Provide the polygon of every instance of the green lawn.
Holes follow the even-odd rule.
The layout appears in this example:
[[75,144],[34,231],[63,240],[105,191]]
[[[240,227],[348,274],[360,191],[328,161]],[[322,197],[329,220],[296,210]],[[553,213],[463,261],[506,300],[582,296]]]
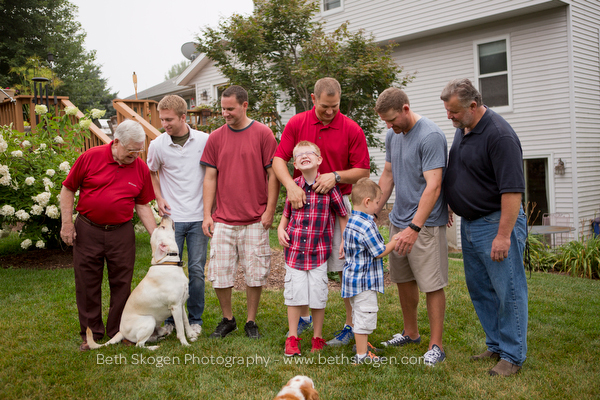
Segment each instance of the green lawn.
[[[142,398],[272,399],[284,383],[296,374],[308,375],[313,379],[322,399],[418,399],[459,398],[591,399],[600,397],[600,282],[552,274],[534,273],[528,279],[530,294],[529,357],[520,374],[512,378],[489,377],[487,372],[494,364],[469,362],[469,356],[484,350],[484,337],[466,290],[461,261],[451,259],[445,330],[446,362],[434,368],[419,364],[419,357],[426,352],[429,332],[423,295],[419,311],[419,319],[423,341],[419,346],[385,349],[389,364],[353,366],[350,361],[352,347],[328,348],[315,355],[310,353],[310,333],[302,334],[302,356],[288,360],[282,355],[287,325],[281,290],[264,292],[258,319],[263,338],[253,342],[244,336],[245,292],[234,291],[234,310],[240,329],[223,340],[212,340],[208,337],[221,317],[217,300],[209,284],[206,293],[205,330],[199,340],[183,348],[173,335],[162,342],[158,350],[152,351],[119,345],[83,353],[78,352],[79,340],[73,269],[48,271],[0,269],[0,347],[2,351],[0,362],[0,398],[22,399],[71,398],[101,399]],[[380,299],[379,327],[369,339],[374,345],[401,330],[400,311],[395,287],[388,287]],[[343,304],[338,292],[330,292],[324,331],[328,340],[343,321]],[[138,236],[138,252],[134,286],[143,278],[150,261],[148,234]]]

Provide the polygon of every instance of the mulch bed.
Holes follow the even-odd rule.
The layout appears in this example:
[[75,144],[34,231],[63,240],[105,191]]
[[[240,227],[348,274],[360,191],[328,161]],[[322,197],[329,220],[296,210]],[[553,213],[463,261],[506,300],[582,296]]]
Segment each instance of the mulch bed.
[[[64,249],[39,249],[31,250],[18,254],[0,256],[0,266],[4,268],[27,269],[47,269],[52,270],[66,268],[72,268],[73,264],[72,247]],[[283,287],[285,272],[285,265],[284,252],[281,250],[273,250],[271,258],[271,271],[264,289],[282,289]],[[245,284],[243,275],[240,270],[235,281],[234,290],[245,290]],[[388,224],[388,210],[382,210],[378,217],[377,223],[380,226]],[[340,290],[341,286],[340,282],[329,279],[329,290]],[[386,285],[390,285],[389,275],[386,271],[384,279]]]

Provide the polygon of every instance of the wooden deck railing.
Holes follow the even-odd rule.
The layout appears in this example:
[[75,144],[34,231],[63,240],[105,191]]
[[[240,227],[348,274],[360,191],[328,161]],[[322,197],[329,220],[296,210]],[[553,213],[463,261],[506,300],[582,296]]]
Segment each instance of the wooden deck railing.
[[141,124],[146,134],[145,146],[144,147],[145,152],[140,157],[146,162],[148,146],[152,140],[161,134],[159,130],[162,126],[158,115],[157,102],[152,100],[129,100],[115,99],[113,102],[113,106],[117,112],[117,120],[119,124],[126,119],[130,119],[136,121]]
[[[15,97],[16,102],[5,101],[0,104],[0,126],[13,124],[13,128],[21,132],[25,132],[25,121],[28,119],[31,123],[33,132],[35,132],[36,119],[34,97],[25,95]],[[91,135],[85,141],[82,151],[102,144],[109,143],[111,139],[99,128],[93,124],[89,128]],[[67,97],[61,96],[57,96],[56,112],[62,112],[65,108],[74,106]],[[77,115],[70,118],[75,123],[85,116],[80,110]],[[51,98],[52,106],[55,99]]]

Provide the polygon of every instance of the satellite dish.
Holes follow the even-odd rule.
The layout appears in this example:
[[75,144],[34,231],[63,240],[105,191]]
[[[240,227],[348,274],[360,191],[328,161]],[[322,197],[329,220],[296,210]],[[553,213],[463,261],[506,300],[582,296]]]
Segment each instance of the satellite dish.
[[193,61],[196,57],[198,54],[196,47],[196,44],[193,42],[187,42],[182,45],[181,50],[182,54],[189,60]]

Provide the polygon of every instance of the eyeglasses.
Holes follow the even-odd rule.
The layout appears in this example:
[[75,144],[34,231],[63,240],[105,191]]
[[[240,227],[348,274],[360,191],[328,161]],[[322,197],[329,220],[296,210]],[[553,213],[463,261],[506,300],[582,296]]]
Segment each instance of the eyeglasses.
[[307,157],[311,155],[312,154],[318,157],[320,156],[315,152],[313,151],[306,151],[308,152],[303,152],[295,155],[294,158],[294,159],[298,159],[304,157],[302,156],[307,156]]
[[144,149],[138,150],[130,150],[126,148],[125,147],[121,141],[119,141],[119,142],[123,148],[127,151],[129,155],[139,155],[145,151]]

